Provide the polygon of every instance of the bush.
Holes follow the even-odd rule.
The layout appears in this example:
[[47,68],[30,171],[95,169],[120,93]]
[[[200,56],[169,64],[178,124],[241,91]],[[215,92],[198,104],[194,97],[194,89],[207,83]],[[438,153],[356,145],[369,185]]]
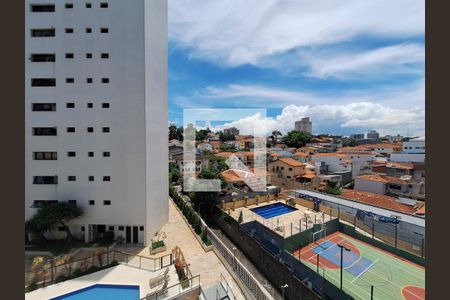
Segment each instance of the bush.
[[153,241],[151,245],[152,249],[157,249],[155,248],[163,247],[165,245],[164,242],[165,241]]
[[117,266],[119,264],[117,260],[114,260],[108,265],[112,267],[113,266]]
[[94,265],[91,266],[85,271],[83,275],[90,274],[100,270],[100,268]]
[[83,271],[81,269],[77,268],[78,269],[75,269],[72,273],[71,277],[73,278],[78,277],[83,275]]
[[54,281],[54,283],[58,283],[69,279],[71,277],[66,276],[62,274],[58,276],[57,276]]
[[37,283],[36,281],[32,281],[25,289],[26,294],[27,293],[37,289],[38,287]]

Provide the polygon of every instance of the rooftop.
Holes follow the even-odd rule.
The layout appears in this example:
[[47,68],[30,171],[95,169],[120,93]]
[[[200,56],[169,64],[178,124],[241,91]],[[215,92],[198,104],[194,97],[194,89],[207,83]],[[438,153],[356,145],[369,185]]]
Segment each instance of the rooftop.
[[397,202],[395,198],[389,196],[377,194],[369,192],[357,190],[351,190],[343,189],[341,196],[342,198],[359,202],[379,207],[397,211],[409,214],[412,214],[416,212],[417,208]]
[[282,158],[278,158],[277,161],[280,161],[288,165],[295,167],[299,167],[304,166],[304,164],[294,159],[290,158],[280,157]]
[[383,175],[374,174],[372,175],[364,175],[358,176],[354,179],[361,179],[369,181],[373,181],[387,183],[405,184],[409,183],[408,182],[400,178],[396,177]]

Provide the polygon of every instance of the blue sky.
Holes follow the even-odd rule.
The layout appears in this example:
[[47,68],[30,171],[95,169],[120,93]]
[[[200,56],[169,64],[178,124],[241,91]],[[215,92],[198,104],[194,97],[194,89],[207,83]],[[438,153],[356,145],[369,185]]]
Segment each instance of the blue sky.
[[250,108],[267,109],[267,117],[250,116],[234,122],[213,123],[215,130],[231,125],[238,127],[244,134],[254,126],[265,125],[268,132],[277,129],[285,132],[293,129],[295,121],[307,115],[312,118],[314,133],[350,134],[375,129],[383,134],[424,135],[424,51],[424,1],[357,1],[248,0],[244,1],[232,0],[169,0],[169,120],[181,126],[183,121],[182,114],[184,108]]

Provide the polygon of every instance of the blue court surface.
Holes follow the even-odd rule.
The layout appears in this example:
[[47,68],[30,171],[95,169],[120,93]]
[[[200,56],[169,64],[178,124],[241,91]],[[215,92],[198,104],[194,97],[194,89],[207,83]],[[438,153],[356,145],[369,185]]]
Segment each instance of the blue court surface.
[[[358,278],[360,276],[372,267],[374,264],[373,262],[367,259],[352,251],[346,251],[344,248],[343,255],[343,268]],[[338,266],[340,266],[341,262],[341,249],[333,242],[328,240],[313,248],[312,251],[317,254]]]
[[267,205],[255,208],[250,209],[250,210],[259,215],[267,219],[277,216],[281,215],[297,210],[296,208],[286,205],[282,203],[275,203],[273,204]]

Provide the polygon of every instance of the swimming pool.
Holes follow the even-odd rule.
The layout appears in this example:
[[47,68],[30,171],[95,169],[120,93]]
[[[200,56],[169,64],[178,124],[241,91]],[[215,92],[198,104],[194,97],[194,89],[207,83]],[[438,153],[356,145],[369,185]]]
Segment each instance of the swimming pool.
[[99,284],[94,284],[94,285],[63,295],[50,299],[51,300],[115,300],[139,300],[139,286],[129,285],[121,285]]
[[267,205],[255,208],[250,209],[250,210],[263,217],[267,219],[277,216],[292,212],[293,211],[298,210],[295,208],[282,203],[275,203],[273,204]]

